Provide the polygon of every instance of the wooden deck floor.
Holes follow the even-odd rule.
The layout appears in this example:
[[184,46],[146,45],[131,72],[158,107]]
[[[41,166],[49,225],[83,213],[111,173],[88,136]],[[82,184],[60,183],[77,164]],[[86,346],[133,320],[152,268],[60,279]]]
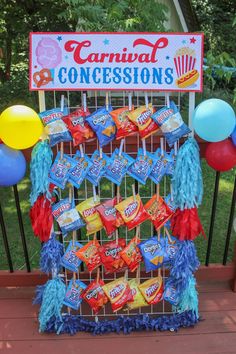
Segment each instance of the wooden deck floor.
[[200,297],[200,312],[204,320],[199,323],[195,328],[182,329],[177,333],[167,332],[157,333],[145,332],[137,333],[125,336],[112,334],[110,335],[95,337],[89,334],[85,334],[81,333],[74,336],[63,335],[41,334],[38,333],[37,313],[37,308],[31,305],[34,290],[31,288],[0,288],[0,354],[26,354],[30,353],[37,354],[123,354],[149,354],[153,353],[170,354],[236,354],[236,294],[232,292],[227,284],[223,283],[200,283],[199,287]]

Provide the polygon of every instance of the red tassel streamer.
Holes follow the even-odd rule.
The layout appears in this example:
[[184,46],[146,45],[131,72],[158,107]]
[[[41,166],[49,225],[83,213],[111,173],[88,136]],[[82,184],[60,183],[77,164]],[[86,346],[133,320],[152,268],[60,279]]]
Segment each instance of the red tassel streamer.
[[30,217],[33,231],[35,235],[35,236],[39,237],[40,241],[43,242],[47,242],[50,236],[51,230],[53,223],[53,218],[52,214],[51,201],[46,198],[45,195],[40,195],[42,196],[39,196],[34,204],[30,210]]
[[173,236],[177,237],[180,241],[189,240],[194,240],[197,236],[201,234],[206,238],[205,232],[204,231],[200,220],[198,215],[198,211],[196,207],[194,208],[181,210],[177,209],[171,220],[171,228]]

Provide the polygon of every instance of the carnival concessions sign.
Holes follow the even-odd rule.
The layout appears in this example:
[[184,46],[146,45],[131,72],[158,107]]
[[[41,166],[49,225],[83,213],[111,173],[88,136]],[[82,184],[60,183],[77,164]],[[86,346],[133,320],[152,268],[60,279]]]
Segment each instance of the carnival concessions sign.
[[142,90],[175,91],[202,91],[203,41],[203,35],[192,33],[90,33],[37,33],[30,33],[30,90]]

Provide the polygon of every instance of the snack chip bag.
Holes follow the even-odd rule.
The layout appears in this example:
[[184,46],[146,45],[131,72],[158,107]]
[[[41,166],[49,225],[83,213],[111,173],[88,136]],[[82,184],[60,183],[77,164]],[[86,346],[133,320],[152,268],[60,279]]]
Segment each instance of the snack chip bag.
[[143,283],[138,286],[143,296],[148,304],[153,304],[153,305],[161,301],[163,297],[163,281],[161,276],[157,276],[159,277],[156,277],[149,279]]
[[124,268],[125,267],[125,263],[123,259],[121,257],[121,253],[125,246],[126,246],[126,242],[125,239],[121,238],[117,240],[119,241],[114,240],[103,244],[103,245],[99,247],[99,252],[101,259],[101,261],[105,269],[106,274],[107,273],[113,273],[118,271]]
[[[176,208],[173,198],[172,199],[171,194],[168,194],[164,199],[166,204],[167,204],[169,208],[172,212],[174,215],[174,213],[176,209]],[[168,228],[170,228],[171,224],[171,222],[169,219],[165,225]]]
[[139,285],[136,279],[132,279],[128,282],[133,296],[133,300],[132,302],[128,302],[127,305],[128,309],[131,310],[138,309],[145,306],[148,306],[148,304],[140,291],[138,285],[139,287]]
[[151,103],[148,105],[148,109],[145,105],[141,106],[134,110],[127,113],[128,118],[138,127],[140,137],[142,138],[146,138],[158,131],[159,127],[158,126],[153,120],[151,117],[154,112],[154,109]]
[[169,302],[171,305],[176,306],[178,305],[179,301],[179,296],[177,292],[176,288],[172,279],[170,278],[168,278],[165,283],[165,287],[163,297],[164,300]]
[[144,207],[150,216],[152,222],[156,230],[160,229],[171,217],[173,213],[165,202],[162,197],[159,196],[158,201],[157,199],[157,195],[155,194],[145,205]]
[[75,253],[81,248],[84,246],[77,241],[70,241],[70,242],[61,260],[61,265],[67,269],[72,271],[73,272],[77,272],[80,265],[82,261],[77,257]]
[[102,221],[96,208],[100,203],[100,199],[99,196],[96,196],[96,200],[95,201],[94,197],[89,198],[86,200],[77,205],[76,208],[79,212],[83,218],[85,220],[86,224],[87,235],[93,234],[101,230],[103,227]]
[[94,312],[96,314],[101,310],[108,301],[108,299],[102,287],[106,284],[100,279],[99,280],[95,280],[90,283],[82,294],[82,298],[87,302]]
[[167,171],[168,165],[172,160],[168,154],[165,151],[163,156],[161,156],[160,149],[158,149],[155,154],[157,156],[157,160],[149,176],[152,181],[156,184],[159,184],[165,175]]
[[[137,127],[133,122],[129,120],[127,113],[129,113],[130,112],[128,107],[123,107],[112,111],[110,113],[115,123],[117,130],[116,135],[116,139],[118,140],[134,134],[138,132],[138,128]],[[134,108],[134,106],[132,106],[132,111]]]
[[[117,218],[122,218],[118,216],[118,211],[114,208],[117,203],[117,197],[112,198],[114,199],[110,199],[105,202],[104,203],[97,206],[96,209],[98,212],[102,221],[105,230],[108,237],[112,236],[113,232],[114,233],[118,226],[117,222]],[[120,200],[118,201],[121,201],[121,197]]]
[[100,147],[102,147],[106,145],[112,141],[115,137],[116,131],[116,126],[114,122],[110,113],[112,109],[111,105],[109,105],[107,110],[105,106],[100,108],[96,111],[87,117],[86,116],[86,120],[92,129],[96,134],[99,142]]
[[170,176],[173,177],[175,167],[176,159],[175,153],[173,149],[170,151],[171,152],[167,154],[168,156],[166,171],[165,173]]
[[93,131],[85,120],[85,117],[89,116],[90,114],[89,110],[84,111],[84,109],[82,108],[77,108],[75,111],[63,117],[63,120],[67,126],[72,136],[73,140],[73,145],[76,146],[87,141],[91,140],[95,138],[95,135]]
[[165,265],[167,263],[170,263],[171,264],[175,258],[176,255],[179,249],[180,243],[178,239],[172,236],[171,237],[171,242],[167,236],[165,239],[165,246],[164,261]]
[[129,286],[129,284],[125,278],[126,277],[121,277],[109,283],[104,285],[103,288],[104,291],[109,300],[110,300],[113,312],[117,312],[117,311],[122,309],[128,302],[132,302],[133,298],[131,290]]
[[146,220],[149,219],[149,215],[146,211],[142,203],[140,196],[137,194],[134,199],[134,196],[129,197],[115,206],[116,209],[120,212],[121,216],[124,221],[125,224],[128,228],[128,230],[131,230]]
[[170,107],[164,107],[157,111],[152,115],[152,119],[157,123],[165,137],[169,145],[170,146],[171,146],[179,139],[185,135],[190,133],[191,131],[188,127],[183,121],[178,109],[173,101],[170,101]]
[[145,156],[142,148],[139,148],[137,157],[133,164],[129,167],[127,173],[132,177],[142,184],[145,185],[146,181],[150,174],[157,160],[154,155],[147,151]]
[[63,304],[77,311],[82,301],[82,297],[81,296],[82,292],[86,289],[86,286],[82,281],[78,280],[71,279],[68,286],[66,290],[65,298],[63,302]]
[[79,188],[86,176],[89,170],[89,169],[92,165],[92,163],[89,158],[85,155],[82,157],[81,158],[81,154],[78,150],[73,158],[73,159],[76,163],[76,165],[72,168],[70,169],[69,174],[69,178],[68,180],[74,187]]
[[134,159],[127,154],[123,152],[119,156],[119,150],[120,149],[116,148],[111,157],[108,164],[107,165],[105,173],[105,177],[111,181],[119,186],[120,186],[121,182],[129,167],[133,164],[134,160]]
[[91,160],[92,164],[88,170],[87,176],[86,177],[93,185],[97,186],[99,183],[101,178],[104,176],[106,168],[109,162],[109,159],[107,155],[102,152],[102,156],[100,158],[100,154],[98,150],[95,150],[91,158]]
[[61,200],[57,203],[52,206],[52,213],[54,217],[58,223],[61,229],[61,231],[63,235],[71,231],[73,231],[79,229],[85,225],[74,205],[74,201],[70,202],[69,199],[70,198],[66,198]]
[[138,247],[136,246],[140,243],[140,239],[135,236],[135,237],[131,239],[127,246],[122,250],[120,255],[127,265],[129,269],[131,272],[135,271],[138,267],[142,259],[142,256]]
[[56,156],[55,160],[49,172],[49,182],[50,182],[62,189],[64,189],[68,180],[69,176],[69,173],[72,168],[76,166],[76,162],[69,156],[65,154],[64,154],[62,158],[61,159],[61,154],[59,151]]
[[95,239],[94,239],[81,248],[76,252],[76,256],[81,260],[84,261],[89,271],[90,272],[91,272],[101,264],[101,260],[100,255],[98,251],[100,246],[99,242]]
[[156,235],[142,242],[138,245],[144,260],[146,271],[146,273],[159,268],[163,265],[164,259],[165,243],[165,239],[161,238],[159,242]]
[[53,146],[61,142],[67,142],[72,140],[72,138],[69,132],[65,123],[63,122],[62,117],[67,114],[68,114],[68,110],[66,107],[62,112],[60,108],[55,108],[53,109],[42,112],[39,113],[39,117],[40,117],[44,126],[45,126],[48,133],[49,137],[50,146]]

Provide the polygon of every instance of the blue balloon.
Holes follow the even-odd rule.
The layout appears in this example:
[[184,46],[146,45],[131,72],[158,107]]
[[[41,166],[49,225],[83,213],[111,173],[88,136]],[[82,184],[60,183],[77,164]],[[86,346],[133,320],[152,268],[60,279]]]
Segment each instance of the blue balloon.
[[231,138],[234,145],[236,146],[236,124],[233,132],[231,135]]
[[230,136],[234,129],[236,122],[234,110],[232,108],[228,103],[222,100],[213,98],[204,101],[197,106],[193,114],[193,125],[194,129],[199,136],[203,139],[210,142],[218,142],[224,140]]
[[21,151],[10,148],[3,144],[0,144],[0,186],[11,186],[18,183],[24,176],[26,171],[26,161],[24,156],[22,152]]

